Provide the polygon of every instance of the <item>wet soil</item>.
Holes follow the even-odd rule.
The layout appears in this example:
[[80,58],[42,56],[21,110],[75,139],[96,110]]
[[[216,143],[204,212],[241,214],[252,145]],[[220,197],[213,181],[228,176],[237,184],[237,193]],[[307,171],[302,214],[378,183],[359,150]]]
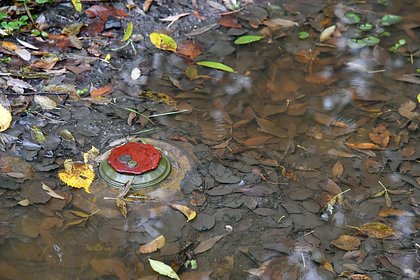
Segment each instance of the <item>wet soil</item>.
[[[246,1],[236,10],[226,9],[226,1],[178,1],[154,1],[147,12],[142,11],[142,3],[114,2],[106,4],[110,17],[92,16],[99,3],[83,3],[84,13],[76,13],[71,3],[48,4],[48,8],[32,5],[32,13],[45,15],[45,30],[57,36],[42,40],[25,32],[3,38],[18,44],[17,37],[42,50],[26,61],[3,46],[1,52],[0,103],[14,114],[12,126],[0,134],[0,279],[167,279],[152,270],[147,259],[157,260],[172,266],[181,279],[420,279],[420,209],[419,118],[418,41],[420,4],[415,1],[388,1],[388,7],[371,0],[349,4],[345,1]],[[114,199],[119,193],[99,177],[98,165],[111,148],[140,138],[148,138],[180,146],[191,160],[185,178],[167,179],[164,188],[151,188],[153,194],[127,203],[127,218],[123,217]],[[68,186],[58,179],[57,171],[65,168],[65,160],[81,161],[93,145],[101,154],[93,163],[96,176],[89,193]],[[347,40],[364,36],[343,16],[347,12],[353,12],[376,25],[376,35],[388,30],[390,37],[381,37],[380,45],[355,47]],[[188,48],[183,54],[157,49],[148,38],[152,32],[165,33]],[[198,66],[193,61],[219,61],[234,68],[236,74]],[[139,248],[162,235],[166,238],[165,247],[143,254]],[[238,46],[232,42],[243,34],[265,36],[260,42]],[[84,23],[76,38],[59,33],[72,23]],[[402,22],[388,27],[379,22],[387,14],[402,15]],[[185,205],[198,214],[189,222],[172,204]],[[337,27],[328,40],[319,43],[319,36],[325,28],[333,25]],[[187,160],[175,155],[170,159],[174,169],[179,169]],[[127,42],[122,40],[129,21],[133,23],[133,33]],[[388,50],[402,37],[408,44],[394,52]],[[41,188],[44,183],[65,199],[54,198]],[[161,19],[189,12],[171,24]],[[47,68],[47,53],[58,58]],[[301,31],[309,32],[309,39],[298,39]],[[53,109],[45,107],[50,100],[56,103]],[[42,67],[34,66],[34,60],[42,61]]]

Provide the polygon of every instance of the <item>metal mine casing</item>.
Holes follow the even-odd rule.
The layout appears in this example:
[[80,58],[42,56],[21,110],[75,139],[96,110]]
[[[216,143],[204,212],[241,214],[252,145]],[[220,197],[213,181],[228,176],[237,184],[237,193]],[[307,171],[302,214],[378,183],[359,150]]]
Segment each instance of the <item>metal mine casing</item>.
[[[133,190],[138,190],[156,185],[164,180],[168,176],[171,171],[171,164],[168,158],[164,154],[157,151],[154,147],[149,144],[146,144],[134,142],[130,142],[112,150],[110,156],[100,164],[99,171],[100,176],[111,186],[117,188],[122,186],[132,179],[131,188]],[[150,159],[146,158],[143,159],[139,153],[146,153],[148,157],[151,149],[154,162],[152,168],[144,168],[141,163]],[[141,159],[142,162],[137,162],[131,159]],[[123,164],[127,164],[126,168],[124,168]],[[157,158],[156,153],[160,153]]]

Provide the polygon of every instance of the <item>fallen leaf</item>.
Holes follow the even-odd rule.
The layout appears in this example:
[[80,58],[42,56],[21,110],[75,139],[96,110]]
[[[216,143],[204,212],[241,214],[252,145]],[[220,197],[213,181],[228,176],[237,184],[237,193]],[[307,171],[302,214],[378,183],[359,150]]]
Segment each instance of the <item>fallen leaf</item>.
[[116,204],[118,208],[120,211],[120,212],[124,218],[128,218],[127,217],[128,212],[126,203],[123,199],[119,198],[116,199]]
[[344,168],[341,162],[339,161],[337,161],[334,165],[332,169],[332,173],[333,177],[337,177],[337,178],[341,177],[342,173],[343,175]]
[[148,259],[151,267],[154,271],[164,276],[167,276],[173,279],[175,279],[180,280],[180,279],[176,272],[169,266],[162,262],[151,259]]
[[168,204],[173,208],[180,211],[181,212],[186,216],[188,221],[189,221],[193,220],[196,216],[196,212],[188,207],[183,205],[172,203]]
[[201,62],[196,62],[196,64],[202,66],[215,69],[224,71],[232,73],[236,73],[236,71],[232,68],[231,67],[226,65],[222,63],[211,61],[199,61]]
[[154,252],[161,248],[165,246],[165,237],[162,235],[159,236],[150,242],[146,244],[142,245],[139,246],[138,253],[142,254],[146,254]]
[[64,200],[66,198],[58,194],[54,191],[48,186],[44,183],[42,185],[42,189],[46,191],[49,196],[50,194],[50,196],[55,198]]
[[365,150],[382,150],[385,148],[382,148],[373,143],[350,143],[346,142],[345,144],[350,148],[354,149]]
[[31,202],[27,199],[22,199],[24,200],[20,200],[18,203],[19,205],[24,206],[28,206],[30,203]]
[[194,59],[201,54],[201,49],[198,43],[194,41],[190,40],[189,41],[185,41],[180,44],[177,50],[177,54],[190,60],[192,61],[196,60]]
[[130,279],[127,266],[121,261],[116,259],[93,259],[89,261],[91,266],[98,274],[103,275],[113,275],[117,276],[120,280],[128,280]]
[[331,242],[334,246],[340,249],[347,251],[357,250],[359,247],[361,243],[360,239],[359,238],[348,235],[341,235],[340,237],[336,239]]
[[83,159],[85,164],[91,164],[95,163],[95,159],[99,156],[100,152],[96,147],[92,146],[90,150],[88,152],[84,153],[83,154]]
[[231,28],[242,28],[242,25],[238,22],[237,18],[231,15],[223,15],[218,21],[219,24],[226,27]]
[[299,24],[298,23],[291,20],[279,18],[275,18],[273,19],[267,19],[262,21],[262,23],[268,27],[273,28],[286,28],[295,26],[299,26]]
[[69,186],[75,188],[83,188],[88,193],[90,193],[89,189],[93,181],[95,174],[92,166],[81,162],[74,162],[68,159],[64,162],[67,163],[68,167],[61,170],[58,173],[60,180]]
[[263,38],[263,36],[255,35],[243,35],[245,36],[238,37],[233,43],[237,45],[248,44],[259,41]]
[[124,31],[123,42],[127,41],[131,36],[133,32],[133,23],[134,22],[130,21],[127,26],[127,27]]
[[368,276],[363,274],[352,274],[354,275],[350,275],[349,278],[351,280],[370,280],[372,279]]
[[56,108],[57,107],[57,103],[55,101],[48,97],[47,96],[35,95],[34,98],[34,102],[39,105],[44,110],[51,110]]
[[334,270],[331,263],[326,261],[322,263],[322,266],[327,270],[331,272],[334,272]]
[[222,234],[217,236],[216,236],[206,240],[200,243],[194,250],[194,254],[199,254],[205,252],[209,250],[221,239],[228,234]]
[[35,50],[36,50],[40,49],[36,47],[31,44],[19,39],[20,38],[16,38],[17,41],[21,44],[27,48]]
[[23,49],[17,48],[15,51],[16,54],[21,58],[26,61],[30,61],[31,59],[31,53],[25,49]]
[[399,107],[398,111],[400,114],[402,116],[410,120],[416,117],[418,114],[417,112],[413,112],[413,111],[417,106],[417,105],[414,101],[410,100],[409,101],[403,104]]
[[334,34],[336,27],[337,26],[333,25],[325,29],[321,32],[319,41],[322,42],[323,42],[329,39]]
[[379,239],[383,239],[383,238],[395,236],[395,232],[394,229],[387,225],[383,223],[377,222],[373,222],[369,223],[366,223],[358,227],[349,226],[356,229],[361,232],[361,233],[370,237],[376,238]]
[[143,11],[146,12],[148,11],[150,7],[153,3],[153,0],[145,0],[145,2],[143,4]]
[[171,22],[167,27],[168,28],[175,22],[181,18],[182,17],[187,16],[191,13],[180,13],[182,14],[178,14],[166,17],[166,18],[159,19],[160,21]]
[[415,216],[414,214],[408,211],[399,209],[383,209],[385,210],[381,210],[378,214],[378,216],[383,217],[411,217]]
[[104,86],[96,89],[92,90],[90,94],[91,96],[91,97],[95,98],[100,97],[104,95],[108,94],[112,92],[113,88],[112,84],[108,84]]
[[4,131],[10,127],[12,120],[12,116],[10,112],[0,104],[0,132]]
[[161,33],[154,33],[156,32],[149,34],[149,37],[152,43],[158,48],[162,50],[173,51],[171,52],[176,52],[177,48],[177,44],[173,38],[165,34]]
[[72,3],[76,11],[80,13],[82,10],[82,5],[81,0],[71,0]]

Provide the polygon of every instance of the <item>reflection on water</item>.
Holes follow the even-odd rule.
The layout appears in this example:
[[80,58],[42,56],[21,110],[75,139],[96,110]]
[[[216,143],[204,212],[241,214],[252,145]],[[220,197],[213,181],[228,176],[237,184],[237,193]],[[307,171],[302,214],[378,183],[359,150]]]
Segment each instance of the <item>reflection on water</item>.
[[[262,279],[335,279],[341,274],[349,278],[352,274],[371,275],[371,279],[397,279],[391,277],[419,277],[419,212],[420,174],[417,126],[411,123],[418,119],[418,103],[412,107],[406,102],[415,100],[419,90],[415,83],[403,83],[399,80],[418,66],[417,55],[412,66],[403,54],[391,54],[383,48],[350,49],[347,42],[354,34],[348,31],[352,26],[339,23],[341,34],[335,34],[337,42],[299,41],[294,31],[253,45],[237,48],[235,55],[225,59],[241,73],[229,74],[215,70],[207,70],[205,78],[184,82],[192,89],[183,91],[173,88],[179,100],[188,102],[194,108],[191,114],[172,117],[179,122],[168,124],[168,130],[175,130],[182,125],[184,134],[195,144],[194,151],[199,158],[202,177],[191,179],[197,188],[196,193],[206,194],[207,202],[193,205],[217,222],[214,231],[199,231],[194,229],[210,227],[211,222],[201,221],[205,226],[191,228],[182,214],[169,208],[166,201],[150,201],[140,204],[130,204],[128,219],[123,219],[113,201],[103,201],[103,195],[88,195],[79,191],[68,192],[64,202],[44,194],[37,197],[27,190],[45,177],[18,183],[24,184],[32,203],[26,207],[5,208],[1,210],[0,239],[1,257],[0,270],[5,279],[137,279],[153,273],[146,263],[149,256],[158,259],[193,258],[199,261],[199,271],[216,270],[215,261],[232,254],[240,261],[230,271],[233,279],[253,275]],[[192,241],[197,243],[224,232],[226,225],[233,228],[226,242],[205,254],[185,253],[182,248]],[[163,55],[154,55],[151,64],[155,71],[150,83],[157,86],[168,73],[176,73]],[[138,253],[138,246],[160,235],[165,235],[167,247],[156,253],[144,255]],[[331,244],[342,235],[358,236],[362,243],[348,250]],[[264,186],[262,190],[240,189],[230,180],[238,177],[239,187]],[[390,26],[391,37],[382,39],[390,43],[397,38],[391,34],[400,30]],[[399,13],[410,14],[411,4],[407,4]],[[222,164],[209,172],[210,161]],[[93,188],[107,188],[97,179]],[[384,236],[387,230],[396,231],[390,236]],[[243,253],[236,253],[239,245]],[[57,181],[50,183],[59,188]],[[365,223],[375,223],[362,228]]]

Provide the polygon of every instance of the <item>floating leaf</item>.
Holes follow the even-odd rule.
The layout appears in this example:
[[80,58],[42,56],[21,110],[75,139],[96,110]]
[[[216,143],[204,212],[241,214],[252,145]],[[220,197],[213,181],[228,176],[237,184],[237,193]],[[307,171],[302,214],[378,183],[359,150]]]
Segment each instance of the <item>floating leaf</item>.
[[127,217],[128,212],[126,203],[123,199],[119,198],[116,199],[116,204],[118,208],[120,211],[120,212],[124,218],[128,218]]
[[234,44],[240,45],[243,44],[247,44],[259,41],[263,38],[263,36],[255,35],[243,35],[245,36],[238,37],[234,42]]
[[334,246],[340,249],[348,251],[357,250],[359,247],[361,243],[360,239],[359,238],[348,235],[341,235],[340,237],[336,239],[331,242]]
[[168,204],[173,208],[178,210],[180,211],[187,217],[188,221],[193,220],[196,216],[196,212],[188,207],[183,205],[172,203]]
[[356,227],[350,226],[360,231],[363,234],[373,238],[382,239],[388,237],[395,236],[395,232],[394,229],[387,225],[383,223],[377,222],[370,222],[372,223],[367,223],[360,226],[361,227]]
[[401,17],[397,15],[386,15],[381,18],[381,23],[383,26],[387,26],[395,24],[401,21]]
[[72,3],[76,11],[80,13],[82,10],[82,5],[81,0],[71,0]]
[[140,246],[138,250],[138,253],[142,254],[146,254],[154,252],[163,247],[164,247],[166,240],[165,242],[165,237],[162,235],[159,236],[150,242],[146,244]]
[[367,46],[374,46],[380,43],[380,39],[378,37],[371,35],[368,36],[364,38],[363,37],[363,41],[366,45]]
[[361,19],[359,15],[355,13],[351,12],[347,12],[344,16],[345,19],[348,24],[354,24],[359,23]]
[[153,33],[149,35],[151,42],[158,48],[164,50],[173,51],[171,52],[176,52],[177,48],[177,44],[173,38],[165,34],[161,33]]
[[43,183],[42,185],[42,189],[46,191],[48,195],[50,195],[52,197],[64,200],[66,198],[58,194],[50,188],[50,187]]
[[336,28],[336,25],[333,25],[323,30],[320,35],[320,42],[323,42],[330,38],[334,33]]
[[381,210],[378,214],[378,216],[383,217],[411,217],[415,216],[414,214],[405,210],[397,209],[383,209],[385,210]]
[[84,163],[87,164],[91,164],[95,162],[96,157],[98,157],[100,153],[100,152],[96,147],[92,146],[90,150],[88,152],[84,153],[83,154]]
[[221,239],[228,234],[222,234],[206,240],[200,243],[194,250],[194,254],[199,254],[209,250]]
[[90,193],[89,189],[94,178],[95,174],[92,166],[91,165],[79,162],[74,162],[70,160],[66,160],[65,162],[68,166],[58,172],[58,177],[59,175],[60,180],[69,186],[75,188],[83,188],[88,193]]
[[12,119],[11,113],[5,108],[0,104],[0,132],[3,131],[4,131],[10,127]]
[[201,62],[196,62],[196,64],[202,66],[206,67],[220,70],[232,73],[236,73],[236,71],[232,68],[222,63],[211,61],[199,61]]
[[123,42],[127,41],[131,36],[133,31],[133,23],[134,22],[130,21],[127,26],[127,27],[124,32]]
[[361,23],[363,24],[359,24],[358,27],[361,31],[369,31],[373,29],[373,25],[369,23]]
[[298,38],[302,40],[308,38],[310,34],[309,33],[305,31],[302,31],[298,33]]
[[169,266],[162,262],[151,259],[148,259],[151,267],[154,271],[164,276],[167,276],[173,279],[175,279],[180,280],[180,279],[176,272]]

